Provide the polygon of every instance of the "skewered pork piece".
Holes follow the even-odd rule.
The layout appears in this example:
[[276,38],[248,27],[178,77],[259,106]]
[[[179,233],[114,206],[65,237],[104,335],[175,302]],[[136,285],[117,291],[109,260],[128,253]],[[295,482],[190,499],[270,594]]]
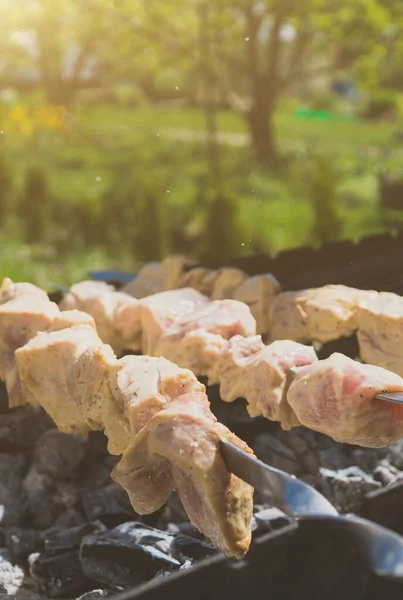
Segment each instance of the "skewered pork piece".
[[52,331],[79,324],[87,324],[95,329],[95,323],[91,316],[86,313],[74,310],[61,313],[57,305],[50,301],[46,293],[29,283],[14,283],[9,279],[5,279],[0,289],[0,378],[5,382],[11,408],[30,403],[35,405],[35,399],[20,379],[14,355],[15,350],[24,345],[40,331]]
[[[48,296],[43,297],[40,289],[35,290],[28,284],[14,284],[9,280],[5,280],[1,288],[0,295],[2,302],[0,306],[0,377],[5,383],[9,398],[10,406],[15,407],[25,404],[30,394],[26,388],[21,384],[15,362],[14,351],[36,335],[38,331],[44,330],[50,327],[55,317],[60,311],[56,304],[49,301]],[[32,397],[30,401],[34,403]]]
[[219,358],[220,395],[224,401],[232,401],[239,397],[243,397],[248,401],[247,410],[252,417],[261,415],[273,421],[279,421],[283,429],[287,430],[301,424],[288,403],[284,388],[289,370],[316,363],[318,359],[312,347],[307,346],[288,340],[277,341],[265,346],[261,341],[260,336],[241,338],[237,336],[229,340],[227,347]]
[[[371,365],[364,365],[336,354],[328,361],[318,361],[312,348],[288,340],[278,341],[266,346],[262,342],[260,336],[241,337],[236,335],[229,340],[200,328],[180,336],[168,346],[168,350],[182,366],[189,367],[197,373],[207,374],[212,382],[220,382],[220,393],[224,400],[229,401],[243,395],[248,403],[248,411],[252,416],[263,415],[267,418],[280,421],[284,430],[301,424],[331,436],[338,440],[366,446],[379,446],[388,445],[403,435],[399,420],[401,410],[374,399],[381,390],[403,391],[403,379],[389,372]],[[309,374],[319,371],[318,380],[333,379],[335,391],[328,404],[327,389],[323,390],[313,376],[298,387],[293,384],[288,392],[284,392],[286,377],[290,369],[296,370],[298,382],[304,369]],[[342,381],[355,381],[361,385],[353,390]],[[337,408],[337,423],[330,420],[332,406]],[[170,334],[162,336],[158,344],[162,355],[164,338],[170,339]],[[346,374],[338,364],[347,361]],[[313,412],[313,406],[319,406],[319,416]]]
[[177,487],[180,498],[192,522],[228,554],[242,557],[250,545],[250,529],[248,525],[252,509],[252,499],[250,494],[245,493],[245,484],[227,471],[219,449],[220,440],[228,440],[251,454],[249,448],[217,421],[210,411],[206,396],[202,393],[189,393],[179,397],[153,416],[136,438],[134,443],[126,452],[111,474],[114,480],[125,485],[133,506],[140,513],[149,512],[149,508],[156,510],[166,502],[172,488]]
[[116,353],[120,354],[125,349],[138,350],[141,346],[141,333],[140,312],[138,301],[130,295],[116,291],[114,287],[104,282],[84,281],[73,285],[60,304],[61,310],[77,309],[88,313],[94,318],[98,332],[103,341],[111,345]]
[[[151,355],[164,356],[179,364],[191,364],[195,373],[207,376],[212,384],[215,378],[214,374],[210,373],[211,361],[204,362],[208,357],[204,332],[214,334],[219,338],[215,338],[219,347],[223,346],[221,340],[226,340],[236,335],[245,337],[256,334],[256,323],[250,312],[249,308],[243,303],[233,300],[223,300],[219,301],[212,301],[190,314],[176,321],[156,342],[154,348],[149,348]],[[210,336],[208,343],[213,340]]]
[[21,296],[27,296],[36,297],[43,300],[48,300],[48,297],[45,291],[44,291],[32,284],[28,283],[14,283],[10,278],[5,278],[2,283],[0,290],[0,305],[11,300],[13,300]]
[[225,268],[213,270],[202,267],[196,267],[185,272],[185,260],[181,258],[169,258],[160,263],[153,263],[144,266],[134,280],[122,288],[122,291],[137,298],[142,298],[161,291],[183,288],[193,288],[212,300],[233,299],[244,302],[249,306],[252,313],[257,322],[258,332],[262,335],[268,334],[268,319],[269,307],[274,297],[280,290],[280,285],[274,277],[268,274],[249,277],[242,271],[236,268]]
[[190,287],[184,289],[167,291],[151,295],[139,301],[141,328],[142,332],[141,347],[144,354],[155,355],[155,346],[159,338],[173,326],[183,319],[187,319],[194,314],[198,314],[202,310],[210,303],[208,298]]
[[203,328],[198,328],[182,334],[168,332],[167,336],[162,336],[156,345],[155,351],[156,355],[169,357],[171,361],[176,363],[200,376],[206,377],[210,385],[218,384],[220,381],[219,364],[218,360],[226,350],[228,342],[223,336],[210,332]]
[[335,353],[329,358],[299,369],[287,392],[287,400],[302,425],[330,436],[337,441],[369,447],[381,447],[389,445],[403,436],[403,406],[381,401],[374,398],[378,393],[386,391],[403,392],[403,379],[397,375],[382,368],[357,362],[339,353]]
[[264,274],[246,278],[233,292],[232,297],[236,300],[240,301],[248,305],[252,314],[256,321],[257,331],[260,335],[265,336],[270,332],[270,315],[271,307],[275,297],[280,292],[280,286],[276,279],[271,274]]
[[289,339],[301,342],[310,342],[315,341],[324,343],[333,340],[352,335],[358,326],[357,315],[360,303],[376,294],[376,292],[358,290],[340,285],[330,285],[320,288],[316,288],[291,292],[284,292],[277,295],[272,304],[270,318],[270,340]]
[[209,275],[207,277],[207,281],[209,280],[213,282],[211,294],[208,296],[213,300],[219,300],[232,298],[235,290],[244,282],[247,277],[245,273],[239,269],[235,268],[222,268],[214,271]]
[[365,362],[375,364],[390,370],[399,375],[403,376],[403,298],[395,294],[380,292],[362,303],[358,312],[358,339],[361,357]]
[[184,273],[181,278],[179,288],[187,288],[189,287],[195,289],[209,298],[213,292],[215,280],[217,277],[216,272],[211,269],[203,267],[195,267]]
[[193,312],[199,307],[209,302],[208,298],[191,288],[156,293],[139,300],[121,292],[117,292],[113,287],[103,282],[85,281],[73,285],[60,304],[62,310],[74,308],[90,313],[96,322],[98,332],[103,341],[111,345],[116,354],[120,355],[124,349],[138,351],[142,349],[145,354],[151,354],[156,340],[178,319]]
[[[203,385],[199,383],[191,372],[179,368],[163,358],[131,356],[118,360],[110,347],[103,343],[91,325],[71,325],[61,330],[40,332],[15,351],[16,362],[21,380],[35,399],[35,403],[42,405],[62,431],[86,434],[90,428],[104,430],[108,438],[108,450],[117,455],[125,451],[124,462],[116,468],[115,479],[132,494],[132,505],[143,513],[152,512],[167,499],[172,489],[177,486],[191,521],[219,547],[229,555],[241,558],[249,547],[251,536],[252,499],[253,491],[251,487],[229,473],[225,467],[219,451],[220,438],[229,439],[245,450],[251,452],[242,441],[218,424],[211,413]],[[70,325],[67,311],[59,320]],[[146,490],[152,489],[157,492],[155,496]],[[138,504],[138,498],[143,498],[143,503]],[[199,442],[202,450],[196,451]],[[133,451],[133,465],[130,457]]]
[[139,271],[135,279],[134,279],[123,287],[122,291],[136,298],[142,298],[160,292],[179,288],[184,272],[186,260],[181,257],[170,257],[159,263],[149,263],[143,266]]

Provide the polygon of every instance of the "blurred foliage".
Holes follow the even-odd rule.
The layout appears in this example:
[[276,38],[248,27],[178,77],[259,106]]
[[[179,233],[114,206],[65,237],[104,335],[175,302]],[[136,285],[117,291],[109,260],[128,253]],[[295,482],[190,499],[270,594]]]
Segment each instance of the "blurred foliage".
[[202,239],[201,252],[201,258],[208,264],[226,264],[236,256],[241,254],[241,250],[240,246],[244,246],[244,242],[239,243],[243,238],[239,216],[239,204],[234,196],[222,192],[211,194],[207,201],[207,211],[204,228],[205,234]]
[[314,213],[314,219],[312,235],[313,240],[319,245],[329,241],[333,241],[339,238],[342,228],[337,193],[337,180],[335,172],[331,162],[328,158],[320,156],[315,158],[312,171],[312,190],[311,194],[313,203]]
[[[86,268],[113,266],[134,270],[141,262],[159,259],[169,253],[184,253],[199,260],[226,262],[236,255],[265,251],[275,253],[287,248],[347,237],[357,239],[364,235],[402,227],[401,213],[386,211],[379,201],[378,173],[402,168],[403,160],[402,107],[403,5],[393,0],[260,0],[188,0],[21,0],[11,3],[0,0],[0,232],[1,255],[0,274],[38,281],[53,280],[66,285],[83,276]],[[359,99],[337,96],[329,91],[334,78],[353,81]],[[206,140],[206,113],[219,131]]]
[[393,119],[401,112],[400,100],[399,96],[395,91],[383,89],[371,92],[366,99],[362,114],[363,117],[369,119],[375,119],[388,118]]

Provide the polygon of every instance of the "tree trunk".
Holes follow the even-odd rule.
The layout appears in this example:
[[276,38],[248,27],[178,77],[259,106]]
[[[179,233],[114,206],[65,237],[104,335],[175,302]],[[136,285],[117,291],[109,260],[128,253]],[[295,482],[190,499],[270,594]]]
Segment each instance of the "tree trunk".
[[264,166],[274,167],[278,165],[279,161],[279,156],[273,120],[274,110],[268,102],[260,102],[254,104],[246,116],[250,136],[253,148],[257,161]]

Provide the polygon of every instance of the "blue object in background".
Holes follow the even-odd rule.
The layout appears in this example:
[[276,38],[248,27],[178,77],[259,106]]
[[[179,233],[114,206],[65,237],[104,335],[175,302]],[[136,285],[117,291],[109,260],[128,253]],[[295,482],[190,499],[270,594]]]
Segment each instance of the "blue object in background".
[[132,273],[118,271],[112,270],[102,270],[98,271],[89,271],[88,276],[92,279],[98,281],[104,281],[110,283],[115,282],[124,285],[135,279],[136,275]]

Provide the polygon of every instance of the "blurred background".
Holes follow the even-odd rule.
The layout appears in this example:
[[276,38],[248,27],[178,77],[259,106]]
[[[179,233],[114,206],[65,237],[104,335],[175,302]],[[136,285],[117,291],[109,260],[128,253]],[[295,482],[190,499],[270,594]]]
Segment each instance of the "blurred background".
[[0,0],[0,275],[44,285],[51,281],[66,285],[85,277],[86,269],[114,267],[135,271],[142,262],[161,259],[168,254],[185,254],[203,262],[219,256],[222,264],[235,257],[263,251],[275,254],[284,249],[345,238],[357,240],[366,235],[403,228],[403,2],[397,0],[87,0]]

